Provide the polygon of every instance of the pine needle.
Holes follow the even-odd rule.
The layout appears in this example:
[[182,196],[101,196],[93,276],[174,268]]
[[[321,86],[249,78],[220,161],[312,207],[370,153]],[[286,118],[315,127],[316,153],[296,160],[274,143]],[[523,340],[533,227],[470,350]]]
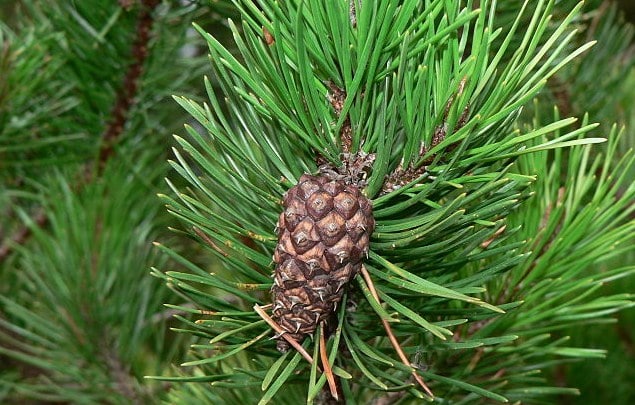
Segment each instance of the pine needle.
[[[426,392],[431,398],[435,398],[432,392],[423,380],[411,366],[397,339],[392,331],[388,321],[381,319],[381,321],[385,329],[391,343],[398,354],[403,364],[412,369],[412,376]],[[361,271],[363,277],[377,303],[380,303],[380,300],[370,275],[363,265]]]

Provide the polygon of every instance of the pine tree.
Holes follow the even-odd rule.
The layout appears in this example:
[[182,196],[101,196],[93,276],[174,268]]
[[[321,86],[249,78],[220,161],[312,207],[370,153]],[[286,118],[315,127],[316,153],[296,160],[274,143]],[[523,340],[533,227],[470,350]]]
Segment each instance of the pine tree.
[[[549,1],[320,1],[177,3],[154,0],[94,2],[25,2],[14,27],[0,27],[4,49],[0,57],[0,148],[3,204],[0,287],[0,399],[13,402],[29,399],[78,403],[345,403],[402,404],[433,400],[448,403],[550,403],[578,393],[570,364],[602,364],[608,345],[593,346],[592,333],[610,333],[615,313],[633,306],[635,178],[632,147],[633,103],[633,28],[622,21],[616,7],[599,2]],[[613,400],[628,403],[634,394],[626,372]],[[198,56],[202,44],[208,48],[209,60]],[[168,146],[173,146],[170,166],[165,164]],[[231,17],[224,28],[216,23],[219,17]],[[582,400],[595,395],[582,387]]]

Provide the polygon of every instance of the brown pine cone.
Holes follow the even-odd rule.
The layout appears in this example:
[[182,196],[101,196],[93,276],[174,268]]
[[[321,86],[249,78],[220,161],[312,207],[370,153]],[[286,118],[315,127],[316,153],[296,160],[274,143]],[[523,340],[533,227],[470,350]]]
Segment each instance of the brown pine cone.
[[[279,325],[297,341],[302,342],[307,335],[311,335],[321,321],[326,321],[334,312],[343,295],[344,287],[358,272],[369,248],[369,238],[375,227],[371,203],[360,191],[358,186],[347,181],[322,174],[316,176],[304,174],[298,184],[286,193],[283,204],[285,209],[280,215],[277,226],[278,232],[278,243],[274,255],[276,266],[272,290],[274,306],[273,314]],[[284,338],[279,338],[277,348],[283,352],[289,348]]]

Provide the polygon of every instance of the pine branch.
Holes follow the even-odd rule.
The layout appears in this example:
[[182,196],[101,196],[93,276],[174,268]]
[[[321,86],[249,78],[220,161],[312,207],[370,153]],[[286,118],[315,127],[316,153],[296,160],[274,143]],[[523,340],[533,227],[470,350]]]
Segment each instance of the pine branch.
[[[240,401],[260,399],[263,404],[290,393],[317,402],[331,374],[318,373],[319,359],[331,365],[346,400],[362,401],[395,390],[421,400],[425,394],[412,386],[411,373],[424,377],[434,392],[448,401],[538,401],[547,394],[573,394],[577,390],[550,386],[548,380],[526,375],[527,368],[545,368],[569,359],[600,358],[602,351],[570,346],[556,335],[560,328],[589,320],[605,323],[607,315],[632,306],[632,295],[614,294],[584,303],[605,281],[627,276],[632,270],[616,267],[601,277],[580,275],[586,267],[620,254],[629,240],[624,201],[614,202],[614,190],[602,179],[592,194],[590,172],[604,178],[615,169],[613,152],[590,163],[590,145],[606,139],[584,137],[598,127],[587,120],[537,115],[524,126],[522,109],[545,92],[546,85],[592,47],[593,43],[581,43],[573,28],[583,24],[582,4],[556,6],[554,1],[525,2],[503,23],[498,22],[499,5],[487,2],[459,4],[439,0],[421,4],[413,1],[355,2],[353,20],[350,2],[237,3],[243,20],[240,27],[231,22],[238,55],[199,27],[210,48],[210,58],[220,92],[213,91],[207,79],[209,103],[201,104],[181,96],[175,99],[196,121],[200,128],[186,127],[187,136],[177,136],[172,167],[185,185],[169,182],[174,196],[162,196],[169,209],[224,268],[212,271],[163,245],[159,247],[184,270],[153,273],[167,282],[171,289],[194,304],[198,321],[181,318],[183,333],[200,337],[204,343],[193,345],[190,375],[166,378],[170,381],[211,382]],[[327,360],[317,329],[300,349],[282,355],[263,336],[287,331],[296,343],[303,323],[284,327],[247,309],[269,306],[271,254],[290,239],[272,230],[295,190],[302,175],[330,168],[332,176],[344,175],[362,154],[374,155],[364,192],[372,201],[376,227],[365,266],[373,283],[341,284],[348,294],[329,321],[332,342]],[[275,269],[275,285],[294,280],[295,272]],[[174,397],[197,398],[190,388],[182,387]],[[202,388],[201,394],[222,402],[222,396]],[[596,250],[605,243],[617,248],[603,255]],[[576,257],[570,250],[579,245],[590,248]],[[288,296],[307,309],[300,292]],[[402,349],[397,359],[391,347],[396,340]],[[632,167],[629,159],[617,163],[617,167]],[[566,176],[561,161],[571,165]],[[616,148],[612,133],[609,149]]]
[[[151,241],[165,225],[155,201],[148,197],[156,193],[158,180],[164,176],[168,165],[156,165],[164,152],[164,140],[156,135],[184,117],[167,104],[160,105],[168,93],[177,90],[187,92],[190,76],[201,70],[200,58],[194,57],[185,64],[176,59],[185,45],[197,43],[187,39],[188,20],[200,9],[193,6],[172,9],[164,3],[160,13],[146,14],[145,23],[132,21],[134,16],[111,2],[107,7],[96,7],[90,3],[79,3],[71,6],[48,2],[33,5],[33,18],[42,19],[37,28],[57,38],[69,38],[45,49],[55,67],[57,58],[71,56],[60,70],[78,102],[69,114],[57,118],[66,132],[80,128],[83,134],[104,135],[116,120],[102,113],[110,109],[124,112],[123,132],[118,132],[110,154],[101,169],[96,159],[89,165],[70,165],[38,174],[36,181],[25,173],[28,190],[9,191],[1,197],[15,197],[15,221],[25,225],[29,243],[10,245],[16,259],[4,262],[6,271],[2,271],[4,290],[0,297],[3,315],[0,321],[0,355],[21,365],[28,372],[14,381],[2,372],[3,399],[12,402],[32,399],[78,403],[147,403],[165,395],[166,385],[148,383],[141,387],[138,381],[143,374],[161,369],[178,350],[181,339],[166,339],[163,330],[166,315],[161,313],[161,304],[170,300],[146,274],[150,264],[165,264],[151,252]],[[137,58],[127,71],[123,69],[130,46],[129,36],[135,29],[142,38],[132,45]],[[29,205],[42,206],[47,221],[46,230],[27,214]],[[99,155],[99,144],[92,139],[91,156]],[[109,90],[118,88],[123,75],[126,79],[120,94]],[[29,81],[21,81],[17,89],[28,88]],[[14,100],[19,100],[25,93],[16,90]],[[36,84],[35,91],[47,93]],[[39,5],[49,11],[40,14]],[[164,60],[175,60],[168,67]],[[40,48],[48,43],[39,41]]]
[[[151,207],[156,205],[146,199],[146,192],[132,181],[125,170],[108,168],[108,184],[88,185],[81,191],[74,191],[60,177],[61,199],[48,199],[49,229],[45,231],[27,221],[34,238],[27,250],[20,246],[22,276],[27,283],[22,283],[18,294],[0,297],[5,318],[0,321],[0,353],[28,365],[38,372],[33,378],[23,379],[13,394],[21,391],[24,397],[52,396],[59,400],[74,398],[75,402],[98,401],[144,403],[150,390],[135,383],[140,373],[138,362],[144,347],[158,338],[152,334],[155,328],[143,328],[143,321],[157,313],[163,296],[147,278],[143,269],[151,256],[149,242],[156,225],[147,217],[156,214]],[[139,240],[127,240],[130,234],[140,234]],[[126,218],[113,214],[125,208]],[[50,189],[41,194],[60,195]],[[47,379],[54,383],[49,386],[43,384]],[[115,203],[111,207],[105,201]]]
[[[101,137],[102,138],[98,161],[98,175],[103,171],[107,163],[113,156],[115,146],[124,129],[126,118],[132,106],[138,90],[138,82],[141,76],[144,63],[148,55],[148,47],[153,21],[152,12],[159,4],[159,0],[142,0],[136,30],[136,37],[133,43],[132,50],[133,60],[124,77],[122,89],[116,97],[110,121]],[[31,233],[28,226],[22,225],[13,235],[4,240],[0,248],[0,264],[13,252],[15,245],[23,245],[29,240]],[[84,177],[80,178],[75,188],[81,188],[86,183],[91,181],[93,165],[87,164],[84,169]],[[48,221],[45,212],[39,208],[35,217],[35,222],[39,227],[44,227]],[[128,8],[123,3],[121,7]]]
[[[372,199],[377,230],[373,235],[367,266],[384,308],[364,283],[349,288],[350,301],[360,304],[343,312],[334,328],[344,337],[344,348],[333,352],[338,365],[334,373],[350,372],[377,390],[400,389],[422,398],[405,380],[413,369],[388,355],[389,341],[377,327],[377,317],[390,325],[395,339],[403,342],[404,359],[424,349],[432,370],[418,370],[439,390],[449,392],[454,388],[499,401],[517,398],[518,392],[542,384],[522,375],[527,351],[539,344],[541,356],[596,357],[600,352],[564,347],[561,341],[526,344],[520,301],[543,291],[530,289],[547,260],[529,252],[518,225],[510,226],[507,219],[530,205],[528,201],[547,169],[516,170],[518,163],[550,152],[561,157],[560,149],[605,142],[604,138],[583,138],[598,125],[556,116],[521,130],[515,126],[523,106],[541,93],[549,79],[590,48],[593,43],[579,44],[569,27],[578,22],[582,5],[573,6],[552,25],[553,1],[541,1],[529,11],[527,1],[503,31],[498,29],[495,4],[481,1],[481,9],[438,1],[421,6],[414,2],[385,2],[369,7],[355,2],[355,25],[350,24],[350,4],[315,2],[306,5],[293,2],[259,7],[248,1],[238,3],[243,17],[242,31],[231,23],[240,56],[234,55],[201,28],[225,101],[209,90],[209,106],[180,97],[176,101],[200,123],[202,131],[187,127],[188,137],[178,137],[173,166],[190,188],[171,185],[176,197],[163,196],[170,210],[190,228],[199,230],[210,252],[227,267],[226,271],[211,274],[168,248],[161,248],[191,272],[156,273],[207,313],[233,314],[232,320],[187,322],[189,332],[227,345],[226,356],[243,353],[259,365],[222,375],[207,365],[221,363],[223,353],[186,363],[231,388],[262,382],[262,403],[269,401],[286,382],[306,380],[308,403],[317,395],[316,367],[271,352],[271,342],[253,342],[253,335],[268,331],[263,323],[248,334],[242,322],[253,325],[254,314],[240,310],[245,305],[265,306],[268,297],[249,293],[252,286],[266,291],[276,236],[272,231],[285,193],[303,173],[314,173],[317,165],[353,167],[341,154],[362,152],[376,155],[365,193]],[[352,399],[369,391],[342,378],[343,396]],[[629,297],[610,297],[598,305],[617,310],[628,306]],[[543,237],[535,242],[547,258],[558,244]],[[239,299],[231,302],[206,291],[207,284]],[[558,219],[556,205],[545,219],[554,230]],[[611,239],[620,241],[627,229],[617,225]],[[516,296],[512,289],[523,279]],[[548,388],[548,392],[574,392]],[[544,333],[556,325],[547,324]]]
[[[116,97],[109,122],[101,137],[101,144],[98,159],[98,170],[100,174],[114,152],[114,148],[124,129],[125,124],[138,92],[138,82],[142,74],[143,67],[149,54],[149,42],[151,38],[152,27],[154,22],[153,11],[160,4],[160,0],[140,0],[141,9],[137,18],[137,23],[131,52],[132,60],[124,77],[122,86]],[[129,4],[123,3],[122,8],[130,8]]]

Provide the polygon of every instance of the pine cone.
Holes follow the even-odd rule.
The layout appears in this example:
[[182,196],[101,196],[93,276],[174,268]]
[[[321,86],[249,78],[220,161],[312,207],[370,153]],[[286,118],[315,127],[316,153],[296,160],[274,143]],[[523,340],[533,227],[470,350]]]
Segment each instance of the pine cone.
[[[374,229],[371,202],[361,193],[357,184],[323,174],[316,176],[304,174],[298,184],[286,193],[283,204],[285,208],[278,220],[278,244],[274,254],[276,266],[272,290],[274,303],[273,314],[279,325],[297,341],[302,342],[307,335],[311,335],[321,321],[328,321],[342,297],[345,285],[360,271],[363,258],[367,256],[370,236]],[[288,348],[287,341],[279,337],[278,350],[285,352]]]

